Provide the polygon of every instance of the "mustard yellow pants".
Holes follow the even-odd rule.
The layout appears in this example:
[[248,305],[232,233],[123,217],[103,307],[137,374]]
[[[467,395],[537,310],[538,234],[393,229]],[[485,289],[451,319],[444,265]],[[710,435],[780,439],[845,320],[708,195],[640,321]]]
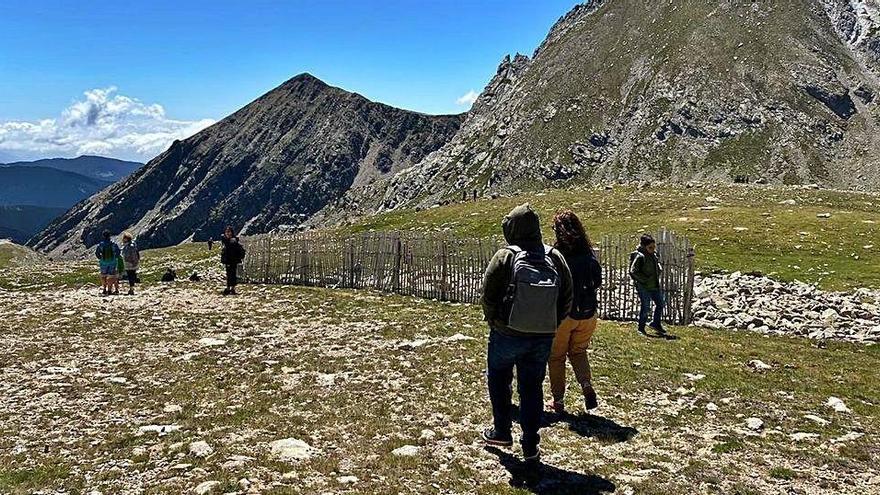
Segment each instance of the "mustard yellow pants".
[[566,385],[566,377],[565,362],[567,357],[571,364],[577,381],[582,386],[591,385],[591,371],[587,353],[592,338],[597,326],[597,315],[585,320],[578,320],[567,318],[558,327],[553,343],[548,364],[551,389],[554,400],[563,401]]

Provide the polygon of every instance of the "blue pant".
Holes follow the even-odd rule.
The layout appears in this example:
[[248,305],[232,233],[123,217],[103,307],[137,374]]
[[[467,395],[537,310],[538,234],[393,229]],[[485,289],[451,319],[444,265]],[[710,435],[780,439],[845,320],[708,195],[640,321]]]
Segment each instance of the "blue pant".
[[653,319],[651,325],[656,328],[662,328],[662,322],[663,310],[665,303],[663,292],[659,289],[651,290],[646,289],[637,286],[637,292],[641,303],[639,316],[638,327],[639,331],[644,331],[650,311],[651,303],[655,304],[653,315]]
[[523,433],[521,441],[524,447],[534,447],[539,443],[540,437],[538,433],[542,417],[543,407],[543,383],[554,336],[529,338],[506,336],[492,329],[489,336],[488,353],[488,387],[493,413],[495,431],[502,438],[510,438],[512,425],[511,410],[513,368],[516,367],[520,405],[520,423]]

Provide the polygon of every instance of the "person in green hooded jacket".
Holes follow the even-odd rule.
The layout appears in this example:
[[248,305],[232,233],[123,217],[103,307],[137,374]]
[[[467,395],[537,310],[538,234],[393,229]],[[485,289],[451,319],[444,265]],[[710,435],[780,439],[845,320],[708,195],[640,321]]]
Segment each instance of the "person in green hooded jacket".
[[665,305],[665,301],[660,282],[660,276],[662,272],[662,267],[656,249],[656,243],[653,237],[647,233],[641,236],[639,248],[631,254],[630,277],[634,280],[640,301],[640,310],[638,324],[639,333],[646,335],[646,326],[652,302],[654,306],[653,318],[649,326],[662,335],[666,333],[662,325],[663,310]]
[[503,220],[502,228],[508,247],[498,250],[490,262],[484,275],[481,302],[485,318],[490,328],[487,362],[488,389],[493,413],[493,427],[486,429],[482,435],[484,442],[490,445],[507,447],[513,445],[511,409],[513,371],[516,367],[520,405],[521,444],[526,461],[537,461],[539,457],[539,431],[543,409],[543,382],[556,328],[569,312],[572,302],[572,278],[564,257],[555,249],[543,244],[538,216],[527,203],[513,209]]

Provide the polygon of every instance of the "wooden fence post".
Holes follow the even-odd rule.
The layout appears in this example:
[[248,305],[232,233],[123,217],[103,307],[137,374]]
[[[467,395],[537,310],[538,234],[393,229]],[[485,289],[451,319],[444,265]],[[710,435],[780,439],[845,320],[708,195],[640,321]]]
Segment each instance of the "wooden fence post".
[[394,248],[394,270],[392,276],[392,289],[394,293],[399,293],[401,289],[400,284],[401,278],[402,245],[399,231],[395,232],[393,244]]
[[686,275],[686,285],[684,288],[684,320],[683,324],[687,325],[692,323],[692,308],[694,288],[695,278],[695,256],[696,256],[694,247],[688,246],[687,252]]
[[448,244],[446,239],[441,239],[441,274],[440,301],[447,301],[448,268],[448,252],[447,254]]

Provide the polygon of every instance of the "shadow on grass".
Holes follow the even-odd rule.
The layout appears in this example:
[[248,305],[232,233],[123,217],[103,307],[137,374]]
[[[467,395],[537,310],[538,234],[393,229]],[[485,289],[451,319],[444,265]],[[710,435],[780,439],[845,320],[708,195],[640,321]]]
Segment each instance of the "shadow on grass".
[[539,462],[535,463],[528,463],[509,453],[494,447],[485,447],[486,451],[498,457],[500,463],[511,475],[510,485],[515,488],[527,491],[536,494],[565,494],[596,495],[614,492],[616,488],[615,484],[609,480],[596,475],[588,475],[562,469]]
[[[541,427],[547,427],[559,423],[566,423],[570,431],[574,432],[583,437],[594,438],[602,443],[609,444],[624,442],[628,441],[640,432],[635,428],[621,425],[610,419],[588,413],[577,415],[567,412],[559,413],[543,411]],[[513,421],[518,423],[520,410],[518,404],[511,404],[511,414]]]
[[550,425],[562,422],[566,423],[569,429],[583,437],[594,438],[603,443],[610,444],[628,441],[638,434],[638,429],[631,427],[623,426],[610,419],[600,416],[589,414],[574,415],[567,412],[562,413],[544,412],[543,421],[544,425]]

